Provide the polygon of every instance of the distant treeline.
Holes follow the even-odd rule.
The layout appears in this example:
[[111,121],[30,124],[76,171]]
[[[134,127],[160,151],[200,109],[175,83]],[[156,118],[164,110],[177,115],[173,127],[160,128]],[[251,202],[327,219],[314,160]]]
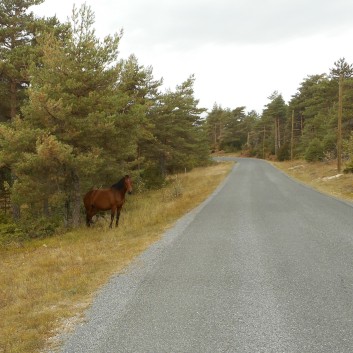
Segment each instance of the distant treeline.
[[[239,107],[235,109],[223,108],[215,104],[213,110],[208,114],[206,125],[211,148],[215,151],[223,150],[228,152],[241,151],[245,155],[263,158],[276,158],[280,160],[303,158],[309,161],[329,160],[336,159],[340,144],[342,144],[340,155],[345,162],[346,171],[351,171],[353,166],[352,160],[353,156],[353,90],[352,65],[348,63],[343,57],[334,63],[328,74],[323,73],[311,75],[304,79],[297,91],[286,104],[281,94],[277,92],[268,97],[269,101],[261,115],[253,111],[249,113],[245,113],[245,107]],[[341,128],[338,121],[341,112]]]

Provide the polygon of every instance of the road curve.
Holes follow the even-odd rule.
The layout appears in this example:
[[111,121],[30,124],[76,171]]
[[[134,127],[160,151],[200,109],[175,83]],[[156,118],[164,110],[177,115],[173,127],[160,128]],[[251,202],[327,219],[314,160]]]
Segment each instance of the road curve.
[[65,338],[62,353],[203,353],[207,352],[272,353],[346,353],[353,351],[353,209],[351,205],[323,195],[294,181],[264,161],[249,159],[240,159],[220,189],[200,207],[184,217],[161,240],[147,251],[123,274],[112,278],[99,294],[88,313],[86,322],[76,328],[75,333]]

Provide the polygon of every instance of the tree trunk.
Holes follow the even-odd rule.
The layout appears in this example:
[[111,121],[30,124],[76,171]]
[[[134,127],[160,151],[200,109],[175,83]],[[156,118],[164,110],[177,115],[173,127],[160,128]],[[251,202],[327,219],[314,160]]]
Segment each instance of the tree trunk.
[[164,153],[162,151],[162,154],[160,156],[160,172],[162,177],[165,178],[167,173],[166,172],[166,158]]
[[10,84],[10,115],[12,122],[15,118],[17,113],[17,94],[16,85],[16,81],[13,79]]
[[43,200],[43,213],[45,217],[49,217],[50,216],[50,212],[49,201],[47,197]]
[[[16,205],[11,199],[12,216],[14,220],[20,220],[21,216],[21,212],[20,207],[17,203]],[[17,179],[15,175],[14,175],[12,171],[11,172],[11,180],[12,178],[11,184],[13,185],[16,179]]]
[[275,118],[275,155],[277,158],[278,150],[278,133],[277,122],[277,118]]
[[[16,81],[12,78],[10,85],[10,116],[12,122],[15,118],[17,113],[17,96]],[[21,215],[20,212],[20,206],[14,203],[12,203],[12,215],[15,220],[19,220]],[[12,173],[12,178],[14,181],[17,177],[13,174]]]
[[343,75],[341,74],[339,78],[339,96],[338,115],[337,136],[337,170],[339,174],[341,172],[342,164],[342,115],[343,107],[342,109],[343,103],[342,105],[343,89]]
[[293,160],[293,156],[294,140],[294,110],[292,110],[291,125],[291,143],[290,152],[291,160]]
[[14,220],[20,220],[21,216],[21,213],[19,205],[13,204],[12,205],[12,216]]
[[277,125],[278,131],[277,136],[278,150],[281,146],[281,139],[280,124],[280,120],[281,119],[277,118]]
[[80,182],[79,178],[75,172],[72,172],[71,177],[71,190],[69,191],[69,195],[68,199],[66,203],[67,219],[67,226],[71,228],[74,228],[79,226],[80,222],[80,213],[81,201]]
[[214,139],[214,151],[217,152],[218,152],[219,148],[218,150],[217,141],[217,127],[215,122],[213,131]]

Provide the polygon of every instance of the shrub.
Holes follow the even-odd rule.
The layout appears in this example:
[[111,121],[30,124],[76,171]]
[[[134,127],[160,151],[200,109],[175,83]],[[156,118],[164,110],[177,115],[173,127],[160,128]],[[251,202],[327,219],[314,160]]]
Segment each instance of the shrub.
[[32,238],[42,238],[50,236],[58,232],[60,225],[59,217],[55,218],[41,217],[37,218],[31,217],[23,217],[18,221],[14,221],[11,216],[0,213],[0,245],[8,245],[12,243],[21,243]]
[[352,173],[353,173],[353,164],[351,163],[349,163],[345,168],[343,171],[345,174]]
[[289,144],[283,144],[278,150],[277,157],[278,161],[282,161],[289,160],[290,158],[290,148]]
[[163,192],[163,197],[164,201],[171,201],[182,196],[183,194],[183,187],[180,179],[177,177]]
[[148,189],[157,189],[161,187],[165,184],[165,178],[162,174],[158,165],[154,165],[150,164],[152,165],[147,166],[141,174],[142,179],[144,186]]
[[305,160],[309,162],[319,161],[323,159],[324,157],[324,150],[322,142],[317,138],[314,138],[310,143],[308,147],[305,152]]
[[337,137],[334,135],[330,134],[330,135],[325,136],[323,140],[323,148],[326,153],[331,153],[334,157],[335,159],[336,155],[336,149]]
[[26,234],[20,226],[12,220],[10,216],[6,215],[7,214],[0,213],[0,245],[8,245],[8,244],[21,242],[29,238],[27,236]]
[[46,217],[41,217],[37,218],[31,218],[27,220],[23,220],[22,230],[26,233],[28,238],[41,238],[50,236],[54,234],[60,225],[60,221],[58,219],[51,217],[50,218]]

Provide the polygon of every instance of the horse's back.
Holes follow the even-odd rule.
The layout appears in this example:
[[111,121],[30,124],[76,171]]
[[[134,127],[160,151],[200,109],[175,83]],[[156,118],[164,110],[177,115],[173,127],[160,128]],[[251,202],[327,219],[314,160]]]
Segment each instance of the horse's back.
[[97,209],[102,211],[111,209],[117,203],[116,199],[116,195],[114,193],[111,189],[95,189],[90,191],[85,195],[84,199],[85,209],[89,209],[93,207]]

